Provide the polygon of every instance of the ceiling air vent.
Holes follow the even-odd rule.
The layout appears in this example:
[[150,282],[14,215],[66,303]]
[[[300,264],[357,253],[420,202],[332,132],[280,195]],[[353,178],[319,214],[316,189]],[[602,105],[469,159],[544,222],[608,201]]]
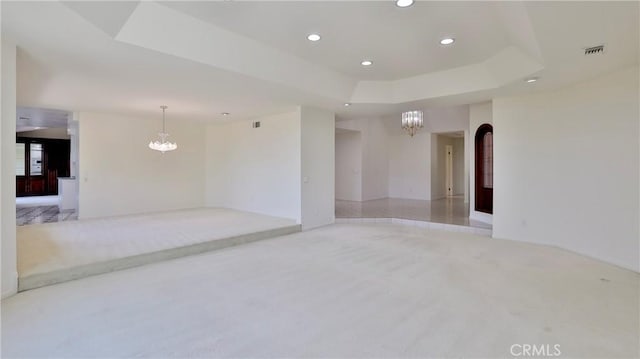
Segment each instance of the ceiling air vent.
[[591,55],[600,54],[604,53],[604,45],[600,45],[592,47],[586,48],[585,47],[584,54],[587,55]]

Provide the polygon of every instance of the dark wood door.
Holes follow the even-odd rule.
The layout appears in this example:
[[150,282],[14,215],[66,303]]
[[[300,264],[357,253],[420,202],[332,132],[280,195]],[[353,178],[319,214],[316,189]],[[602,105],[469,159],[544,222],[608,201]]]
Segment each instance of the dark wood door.
[[26,180],[25,176],[17,176],[16,179],[16,196],[21,197],[21,196],[25,196],[27,193],[27,187]]
[[57,194],[57,180],[58,176],[64,177],[69,176],[70,140],[41,139],[22,137],[16,138],[16,196],[23,196],[53,195]]
[[493,129],[491,125],[487,124],[483,124],[478,129],[475,136],[475,210],[491,214],[493,213]]

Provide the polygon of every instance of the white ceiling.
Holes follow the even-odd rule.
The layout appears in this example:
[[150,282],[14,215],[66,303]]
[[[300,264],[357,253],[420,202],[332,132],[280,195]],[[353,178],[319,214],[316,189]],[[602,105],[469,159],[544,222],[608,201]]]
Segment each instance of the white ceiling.
[[[495,14],[494,7],[484,2],[419,2],[408,8],[398,8],[393,1],[359,2],[226,2],[162,2],[167,6],[226,29],[358,79],[365,80],[393,80],[475,63],[483,61],[509,45],[503,26]],[[458,40],[454,46],[444,47],[438,41],[445,36],[453,36]],[[317,42],[310,42],[305,37],[311,33],[319,33],[323,38]],[[365,59],[371,59],[375,65],[366,68],[359,64]]]
[[16,124],[16,132],[30,131],[45,128],[67,128],[69,117],[70,119],[71,114],[65,111],[44,109],[40,108],[18,107],[16,111],[17,115]]
[[[229,2],[117,2],[2,2],[2,31],[18,45],[18,99],[19,105],[77,111],[99,111],[158,117],[160,104],[168,104],[168,116],[208,121],[243,119],[291,109],[299,105],[319,106],[335,111],[340,118],[394,115],[405,109],[455,105],[485,101],[497,96],[548,90],[638,63],[638,2],[419,2],[408,8],[397,8],[392,1],[358,2]],[[582,48],[605,43],[606,54],[584,57]],[[449,48],[438,45],[439,37],[452,35],[457,42]],[[307,33],[318,32],[324,37],[316,44],[306,40]],[[541,80],[532,85],[523,83],[522,78],[535,75]],[[368,57],[375,65],[365,69],[358,63]],[[233,113],[224,119],[220,112]],[[354,102],[345,108],[343,102]]]

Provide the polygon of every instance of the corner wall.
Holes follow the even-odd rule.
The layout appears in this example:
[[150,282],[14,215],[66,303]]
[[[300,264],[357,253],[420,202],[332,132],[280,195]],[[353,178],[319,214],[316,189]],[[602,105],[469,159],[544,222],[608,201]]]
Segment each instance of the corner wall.
[[[207,127],[206,144],[206,206],[222,207],[293,219],[306,230],[334,222],[335,172],[335,118],[333,113],[311,107],[300,107],[296,111],[258,118],[250,121],[237,121]],[[253,121],[260,121],[260,127],[252,128]]]
[[0,79],[1,87],[0,93],[1,101],[0,140],[1,153],[0,162],[0,190],[1,196],[0,209],[0,223],[1,261],[0,262],[2,299],[17,292],[17,265],[16,242],[16,208],[15,195],[16,191],[15,176],[15,163],[16,155],[15,151],[16,125],[16,46],[4,37],[1,40],[1,75]]
[[170,140],[178,143],[178,150],[164,153],[148,149],[148,143],[156,138],[161,125],[160,115],[157,119],[134,118],[117,115],[83,112],[78,114],[79,122],[79,202],[79,218],[90,218],[143,213],[202,207],[204,203],[205,158],[203,151],[205,147],[204,125],[169,117],[167,121],[167,130],[171,135]]
[[426,131],[419,131],[412,137],[403,132],[389,137],[389,197],[423,200],[430,200],[432,195],[431,190],[431,174],[433,170],[431,158],[433,140],[432,139],[433,135]]
[[640,272],[639,193],[639,127],[640,121],[638,67],[636,66],[556,91],[518,97],[495,99],[493,103],[494,135],[494,237],[558,246]]
[[304,230],[334,223],[335,219],[335,140],[335,116],[332,112],[310,107],[301,107],[301,149],[302,199],[301,215],[302,229]]
[[362,135],[360,132],[340,129],[336,129],[335,136],[335,196],[337,200],[358,201],[362,201]]
[[293,219],[301,224],[301,131],[300,110],[291,112],[254,119],[262,124],[259,128],[252,128],[252,121],[235,121],[224,124],[208,126],[206,132],[206,206],[223,207]]
[[362,137],[362,156],[361,175],[362,179],[361,192],[362,201],[384,198],[389,196],[388,188],[389,184],[388,180],[389,174],[389,152],[388,135],[384,123],[379,119],[358,119],[352,120],[336,122],[336,127],[340,129],[346,129],[360,132]]

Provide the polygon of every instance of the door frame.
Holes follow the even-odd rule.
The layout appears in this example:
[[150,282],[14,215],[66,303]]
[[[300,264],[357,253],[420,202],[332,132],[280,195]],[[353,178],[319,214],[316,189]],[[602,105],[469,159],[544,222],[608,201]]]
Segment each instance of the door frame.
[[445,191],[448,198],[453,196],[453,145],[445,145]]

